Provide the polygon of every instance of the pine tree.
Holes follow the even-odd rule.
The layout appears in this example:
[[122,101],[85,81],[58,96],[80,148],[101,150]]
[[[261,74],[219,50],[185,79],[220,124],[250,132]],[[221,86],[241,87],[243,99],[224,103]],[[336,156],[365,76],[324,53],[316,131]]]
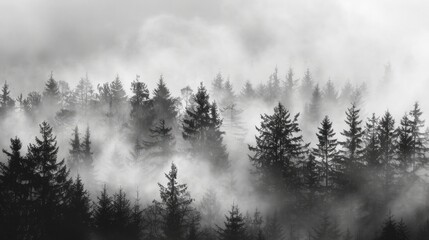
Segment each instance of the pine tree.
[[91,219],[91,212],[89,194],[85,189],[81,179],[79,175],[78,175],[72,186],[69,194],[67,206],[64,214],[65,216],[65,226],[64,238],[72,240],[79,239],[89,239],[89,235]]
[[412,164],[413,142],[412,129],[410,120],[409,120],[407,115],[404,115],[402,119],[401,120],[400,125],[398,129],[398,138],[397,155],[399,163],[399,169],[402,174],[406,174],[410,171],[411,171],[413,163]]
[[215,95],[218,100],[222,100],[223,99],[224,87],[224,80],[221,74],[222,73],[218,73],[212,82],[212,85],[211,92],[214,97]]
[[342,105],[346,106],[352,103],[352,99],[353,87],[349,80],[343,87],[340,94],[339,99],[342,104]]
[[93,156],[92,158],[93,153],[91,149],[91,135],[89,126],[87,126],[85,134],[83,138],[83,140],[80,146],[82,157],[83,162],[86,169],[91,169],[93,165]]
[[85,114],[88,109],[91,103],[94,99],[94,93],[93,86],[90,81],[88,77],[88,75],[85,76],[87,77],[81,79],[76,87],[75,92],[77,103],[81,110],[82,110]]
[[306,209],[311,212],[316,204],[316,203],[318,199],[318,194],[320,190],[320,167],[318,163],[315,159],[314,155],[310,154],[308,157],[308,159],[305,163],[303,171],[303,181],[304,187],[306,190],[306,194],[304,194],[305,199],[303,204],[305,208]]
[[93,213],[93,222],[96,232],[100,236],[104,239],[106,239],[112,231],[114,213],[112,201],[112,198],[108,195],[106,186],[104,186],[100,196],[97,197],[97,201],[94,208]]
[[274,115],[269,115],[265,114],[261,116],[262,121],[261,126],[256,128],[260,135],[256,137],[256,146],[249,146],[249,150],[255,154],[249,157],[261,178],[261,182],[266,190],[273,191],[287,191],[299,189],[298,164],[302,161],[308,145],[304,144],[301,135],[299,135],[301,131],[298,125],[298,114],[291,118],[288,110],[280,103],[274,109]]
[[153,106],[153,102],[149,98],[149,90],[144,82],[139,81],[139,76],[131,83],[131,89],[133,94],[130,100],[131,106],[131,110],[130,114],[131,120],[136,132],[136,139],[138,139],[142,133],[147,133],[155,118],[154,113]]
[[266,240],[285,240],[285,234],[283,228],[280,223],[276,212],[271,217],[267,217],[267,218],[264,231]]
[[317,84],[314,89],[312,94],[311,101],[308,107],[308,111],[307,115],[308,119],[307,119],[309,123],[314,123],[318,121],[321,117],[322,105],[322,97],[320,89],[318,84]]
[[165,175],[168,181],[167,186],[163,186],[162,184],[158,184],[160,188],[160,192],[161,202],[163,209],[163,231],[165,236],[167,240],[174,240],[181,239],[185,236],[187,227],[186,224],[193,210],[190,205],[193,201],[187,189],[188,188],[186,184],[178,184],[177,179],[177,170],[176,165],[172,163],[170,172]]
[[54,106],[58,104],[60,100],[60,95],[58,83],[53,77],[53,74],[51,73],[50,77],[46,83],[45,85],[45,89],[43,93],[44,101],[48,104]]
[[364,150],[364,157],[368,164],[368,167],[372,169],[379,170],[380,166],[379,157],[380,159],[380,140],[378,135],[379,123],[379,118],[376,117],[374,112],[372,116],[372,117],[367,119],[366,126],[364,137],[364,141],[365,145]]
[[40,127],[41,138],[36,137],[35,144],[30,144],[28,148],[27,159],[35,164],[35,175],[32,181],[34,189],[37,208],[38,226],[40,230],[40,237],[43,239],[53,239],[58,238],[58,224],[61,224],[62,217],[61,215],[61,211],[65,206],[67,194],[71,185],[71,181],[68,176],[68,172],[64,160],[57,161],[58,148],[56,138],[52,132],[52,128],[47,122],[43,122]]
[[226,217],[226,221],[224,223],[224,227],[222,228],[218,227],[218,231],[219,239],[222,240],[241,240],[246,239],[246,231],[244,219],[242,215],[239,210],[238,206],[233,204],[232,208],[229,212],[229,216],[224,216]]
[[390,113],[387,111],[381,119],[378,128],[378,137],[380,144],[380,162],[382,170],[382,174],[383,184],[384,188],[388,191],[389,186],[392,182],[394,174],[394,165],[396,146],[397,136],[397,132],[395,128],[395,121]]
[[397,228],[397,224],[396,222],[390,214],[383,224],[381,233],[379,237],[378,236],[378,240],[394,240],[398,239]]
[[220,102],[221,107],[224,108],[230,107],[231,105],[235,104],[235,102],[236,96],[234,92],[233,87],[229,79],[225,82],[224,86],[223,97]]
[[151,137],[152,141],[146,142],[145,141],[145,146],[150,149],[156,148],[159,152],[158,153],[163,156],[168,156],[174,151],[175,139],[173,134],[172,133],[172,129],[171,127],[167,127],[166,122],[162,119],[161,119],[156,126],[150,129]]
[[2,88],[0,98],[0,114],[3,115],[7,114],[10,110],[12,110],[15,105],[15,101],[10,97],[10,93],[9,86],[6,81]]
[[360,173],[363,167],[363,163],[362,159],[363,153],[363,138],[364,132],[361,126],[362,121],[359,118],[359,111],[353,103],[346,113],[347,117],[346,122],[348,129],[343,131],[341,134],[345,137],[345,141],[341,142],[342,150],[340,150],[340,156],[337,163],[337,175],[336,177],[339,185],[344,189],[341,190],[351,191],[355,191],[358,187],[360,183]]
[[112,212],[113,216],[112,227],[113,235],[118,239],[122,239],[126,237],[129,233],[131,222],[132,211],[130,203],[131,202],[127,199],[126,195],[121,188],[117,193],[113,195]]
[[318,141],[317,148],[314,148],[313,151],[314,155],[318,158],[321,163],[322,173],[323,182],[325,190],[329,190],[332,184],[333,173],[335,160],[337,159],[337,139],[334,139],[335,135],[334,131],[332,127],[332,123],[327,115],[326,115],[318,129],[317,137]]
[[412,171],[414,172],[418,170],[419,168],[427,163],[427,157],[425,156],[428,149],[424,144],[424,132],[423,128],[424,128],[425,121],[421,119],[422,111],[421,111],[418,103],[415,103],[413,108],[410,112],[410,122],[412,142],[412,150],[411,154],[412,160]]
[[226,147],[223,143],[223,135],[226,133],[220,130],[222,125],[222,121],[219,115],[216,103],[215,102],[210,105],[210,121],[207,133],[207,145],[206,149],[208,150],[207,153],[209,160],[217,169],[221,169],[226,170],[229,166],[228,155]]
[[278,76],[278,71],[277,67],[276,67],[273,73],[270,75],[267,87],[267,96],[266,96],[268,103],[272,103],[276,101],[280,100],[280,79]]
[[158,121],[162,119],[169,125],[176,128],[177,121],[176,116],[177,118],[178,113],[176,108],[177,100],[171,96],[169,89],[166,86],[162,76],[161,76],[157,86],[153,93],[153,101],[154,113]]
[[121,79],[120,81],[119,76],[117,76],[114,81],[113,80],[110,84],[110,88],[112,100],[112,105],[115,107],[119,107],[123,105],[126,101],[127,100],[127,96],[122,84]]
[[287,75],[286,74],[285,89],[284,94],[283,101],[285,105],[286,106],[290,108],[293,106],[293,101],[295,98],[295,93],[297,86],[297,84],[298,80],[295,80],[294,77],[294,73],[292,68],[289,68]]
[[332,81],[329,79],[324,88],[323,95],[324,100],[328,105],[328,107],[334,107],[337,102],[338,98],[338,93]]
[[301,99],[310,99],[313,89],[313,80],[309,69],[307,69],[302,80],[300,87],[300,91]]
[[338,240],[341,238],[341,234],[339,230],[337,225],[331,221],[329,217],[325,214],[324,214],[318,227],[317,227],[313,229],[313,233],[311,237],[312,240]]
[[70,156],[69,159],[69,163],[70,169],[76,170],[79,171],[79,169],[81,162],[82,157],[80,140],[78,126],[76,126],[73,132],[73,137],[70,141],[71,148],[69,151]]
[[254,100],[256,96],[256,93],[250,81],[246,81],[246,82],[242,90],[240,95],[240,99],[244,102],[251,101],[249,100]]
[[7,163],[0,162],[0,233],[3,238],[8,239],[19,239],[27,234],[31,233],[34,216],[32,213],[32,209],[28,209],[31,203],[30,195],[31,189],[28,183],[28,179],[32,179],[33,173],[33,166],[29,164],[20,152],[22,146],[21,141],[17,138],[11,139],[10,151],[2,150],[7,156]]
[[137,240],[141,239],[142,234],[143,222],[143,212],[140,208],[140,201],[137,192],[137,196],[135,200],[134,204],[132,208],[130,224],[129,230],[130,238],[132,240]]
[[397,226],[397,240],[409,240],[410,238],[410,232],[407,226],[404,222],[402,218],[398,223]]

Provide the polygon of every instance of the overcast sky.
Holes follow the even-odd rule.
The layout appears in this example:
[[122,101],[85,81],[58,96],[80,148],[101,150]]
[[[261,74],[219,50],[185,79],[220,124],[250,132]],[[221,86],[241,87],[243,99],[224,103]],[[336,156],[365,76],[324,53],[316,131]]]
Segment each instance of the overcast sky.
[[8,81],[15,90],[18,84],[26,84],[26,89],[40,89],[52,70],[57,80],[65,80],[74,85],[86,72],[94,82],[112,81],[118,73],[128,88],[137,73],[152,88],[161,73],[174,91],[188,84],[194,85],[202,80],[208,82],[220,71],[231,79],[238,90],[246,79],[256,83],[266,80],[276,65],[283,75],[289,66],[294,67],[300,76],[306,67],[310,67],[321,79],[315,79],[324,82],[329,78],[342,83],[349,79],[356,82],[365,81],[373,82],[381,78],[384,64],[390,61],[397,75],[404,78],[409,89],[412,83],[427,83],[427,70],[429,62],[429,20],[427,16],[429,5],[415,0],[400,1],[384,0],[375,1],[309,0],[292,1],[278,0],[218,0],[214,1],[192,0],[131,0],[127,1],[99,0],[75,0],[71,1],[39,0],[0,0],[0,81]]

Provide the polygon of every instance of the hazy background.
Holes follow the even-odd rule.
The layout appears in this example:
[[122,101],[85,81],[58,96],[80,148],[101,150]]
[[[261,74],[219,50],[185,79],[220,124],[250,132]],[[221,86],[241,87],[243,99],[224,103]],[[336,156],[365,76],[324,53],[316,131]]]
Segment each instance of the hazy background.
[[296,1],[273,0],[269,1],[253,0],[230,1],[226,0],[212,1],[191,0],[169,1],[163,0],[127,1],[120,4],[112,0],[87,0],[64,1],[42,0],[27,1],[21,0],[0,0],[0,81],[9,81],[12,89],[23,87],[41,89],[41,83],[48,78],[50,71],[54,71],[56,79],[76,83],[87,72],[93,82],[111,81],[118,73],[127,87],[137,73],[152,89],[159,75],[163,74],[173,92],[188,84],[194,85],[201,81],[209,81],[220,71],[231,79],[238,92],[246,79],[256,83],[266,80],[276,65],[283,76],[291,65],[300,77],[308,66],[322,83],[330,77],[334,82],[344,82],[348,79],[354,82],[375,82],[381,79],[384,65],[390,62],[400,84],[401,92],[414,98],[424,96],[428,78],[425,70],[429,57],[429,48],[425,47],[429,40],[427,11],[429,4],[418,0],[402,1],[361,1],[353,3],[339,0],[313,1],[308,0]]

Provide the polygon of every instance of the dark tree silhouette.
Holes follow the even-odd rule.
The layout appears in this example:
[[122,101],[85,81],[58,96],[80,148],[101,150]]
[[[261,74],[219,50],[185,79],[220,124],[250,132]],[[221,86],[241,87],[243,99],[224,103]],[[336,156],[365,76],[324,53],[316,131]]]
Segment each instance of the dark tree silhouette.
[[219,227],[217,231],[219,236],[219,240],[241,240],[246,239],[246,231],[244,219],[242,215],[239,210],[238,206],[233,204],[232,208],[229,212],[229,215],[225,216],[226,220],[224,223],[224,227],[223,228]]

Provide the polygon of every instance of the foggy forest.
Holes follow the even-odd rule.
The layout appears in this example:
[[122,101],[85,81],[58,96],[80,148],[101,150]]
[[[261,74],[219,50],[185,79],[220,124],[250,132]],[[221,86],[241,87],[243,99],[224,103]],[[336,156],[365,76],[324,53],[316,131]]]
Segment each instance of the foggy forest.
[[[423,11],[416,5],[402,8],[397,0],[387,11],[383,5],[363,1],[362,5],[351,5],[332,0],[326,6],[275,0],[266,6],[255,0],[237,3],[204,3],[186,0],[183,4],[149,0],[134,7],[99,1],[62,4],[39,0],[40,6],[25,6],[0,0],[0,20],[5,20],[11,25],[0,23],[0,217],[0,239],[11,240],[429,240],[429,125],[425,121],[429,114],[426,48],[423,43],[429,37]],[[306,13],[314,13],[314,19],[306,19]],[[37,19],[34,24],[25,18]],[[404,16],[414,16],[402,22]]]

